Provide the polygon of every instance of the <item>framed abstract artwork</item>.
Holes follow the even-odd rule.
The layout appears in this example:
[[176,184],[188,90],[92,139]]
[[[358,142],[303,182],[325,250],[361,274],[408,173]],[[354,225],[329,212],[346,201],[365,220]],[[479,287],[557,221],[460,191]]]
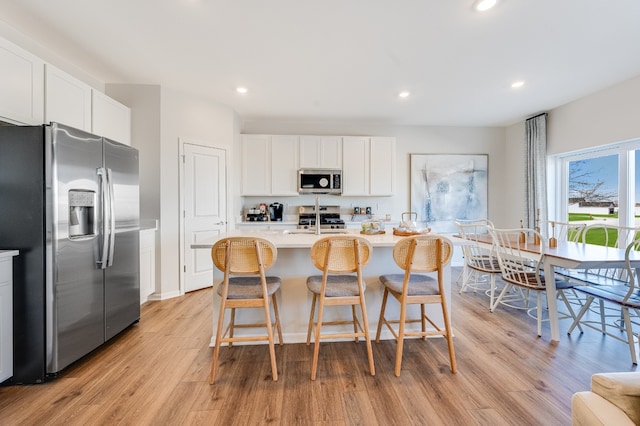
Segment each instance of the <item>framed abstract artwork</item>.
[[471,155],[453,154],[411,154],[410,176],[411,192],[410,202],[412,211],[417,213],[419,221],[423,222],[435,232],[440,233],[456,233],[457,229],[454,223],[456,219],[462,219],[469,220],[474,219],[487,218],[488,210],[488,155],[484,154]]

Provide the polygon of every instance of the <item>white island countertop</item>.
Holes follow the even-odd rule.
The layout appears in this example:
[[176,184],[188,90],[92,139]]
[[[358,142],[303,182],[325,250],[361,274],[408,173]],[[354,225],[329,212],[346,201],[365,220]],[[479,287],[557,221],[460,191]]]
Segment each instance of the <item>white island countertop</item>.
[[[364,237],[371,243],[373,247],[393,247],[395,243],[405,237],[393,235],[393,229],[387,229],[384,234],[361,234],[359,230],[349,229],[338,232],[328,232],[317,235],[314,233],[304,233],[297,230],[252,230],[243,229],[239,230],[235,230],[224,233],[209,241],[203,241],[191,245],[191,249],[210,249],[215,242],[219,239],[227,237],[258,237],[267,239],[273,242],[278,249],[295,248],[309,248],[320,238],[335,235],[355,235]],[[461,245],[461,240],[452,238],[448,235],[443,235],[451,240],[454,245]]]

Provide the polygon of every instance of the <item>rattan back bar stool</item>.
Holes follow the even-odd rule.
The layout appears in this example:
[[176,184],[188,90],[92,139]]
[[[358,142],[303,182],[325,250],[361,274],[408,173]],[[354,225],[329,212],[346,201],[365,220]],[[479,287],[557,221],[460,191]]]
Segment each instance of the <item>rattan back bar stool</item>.
[[[310,345],[312,331],[314,338],[314,350],[311,376],[311,380],[315,380],[316,376],[320,343],[320,339],[354,338],[357,343],[359,337],[365,337],[370,372],[371,376],[375,375],[375,370],[368,324],[365,294],[366,285],[362,273],[362,268],[369,260],[372,250],[371,244],[365,239],[361,237],[340,235],[321,238],[314,243],[311,249],[311,258],[315,267],[322,271],[322,275],[315,275],[307,277],[307,287],[313,296],[306,344]],[[342,305],[351,306],[352,320],[324,321],[323,317],[325,306],[339,306]],[[326,326],[334,326],[341,327],[345,325],[353,325],[353,331],[339,331],[322,334],[322,328]],[[356,306],[360,307],[362,322],[357,317]],[[314,321],[317,309],[317,317]]]
[[[400,376],[402,362],[404,339],[411,336],[418,336],[425,340],[427,336],[444,336],[447,340],[451,369],[454,374],[457,370],[453,341],[453,335],[445,293],[443,278],[443,268],[451,259],[453,245],[450,240],[443,236],[435,234],[406,237],[397,242],[393,249],[393,257],[396,263],[405,272],[401,274],[387,274],[380,276],[380,280],[384,286],[384,293],[376,336],[376,343],[380,340],[382,326],[385,325],[396,339],[397,343],[395,371],[395,376]],[[385,312],[389,295],[393,296],[400,304],[399,320],[386,319]],[[444,327],[435,323],[427,314],[425,304],[439,304],[443,315]],[[411,304],[420,304],[420,318],[407,319],[407,307]],[[412,323],[421,323],[421,331],[407,330],[406,325]],[[437,280],[423,273],[437,272]],[[397,330],[391,325],[397,323]],[[427,329],[427,321],[432,327]]]
[[[272,378],[275,382],[278,378],[274,344],[274,330],[277,331],[278,343],[283,344],[276,294],[281,285],[280,277],[266,276],[266,272],[275,262],[277,258],[277,249],[273,243],[263,238],[245,237],[223,238],[216,242],[212,248],[211,253],[213,263],[218,269],[224,272],[224,277],[217,289],[217,293],[221,298],[218,321],[216,329],[216,336],[209,378],[209,383],[213,384],[215,379],[220,347],[222,343],[227,343],[230,348],[234,342],[261,341],[268,341],[272,373]],[[250,323],[236,324],[236,308],[260,308],[264,309],[265,323]],[[237,328],[261,328],[266,327],[266,335],[235,336],[233,331]],[[224,317],[227,309],[231,309],[230,320],[223,332]],[[271,319],[271,303],[273,307],[275,321]]]

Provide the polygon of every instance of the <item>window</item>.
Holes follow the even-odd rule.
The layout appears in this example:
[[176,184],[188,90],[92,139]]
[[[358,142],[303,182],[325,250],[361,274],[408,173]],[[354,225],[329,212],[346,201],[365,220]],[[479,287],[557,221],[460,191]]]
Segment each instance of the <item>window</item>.
[[640,226],[640,217],[636,220],[640,196],[640,140],[600,147],[549,157],[549,194],[550,198],[549,218],[559,221],[574,221],[588,224],[600,222],[622,226]]

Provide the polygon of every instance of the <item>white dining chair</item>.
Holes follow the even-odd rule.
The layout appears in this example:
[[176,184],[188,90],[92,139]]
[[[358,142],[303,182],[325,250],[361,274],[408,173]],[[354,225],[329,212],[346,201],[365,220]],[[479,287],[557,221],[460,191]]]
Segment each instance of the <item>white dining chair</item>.
[[[564,292],[576,286],[571,282],[560,278],[543,276],[543,263],[546,243],[541,234],[533,229],[520,228],[512,229],[503,229],[489,228],[499,262],[502,279],[506,284],[498,296],[492,308],[492,312],[496,310],[504,298],[512,288],[517,288],[523,291],[524,296],[528,296],[530,292],[534,292],[536,296],[535,307],[530,307],[527,303],[521,308],[526,310],[528,315],[537,320],[537,335],[542,336],[543,308],[542,295],[546,290],[546,280],[555,279],[557,294],[551,297],[560,297],[569,311],[568,315],[564,315],[558,319],[571,318],[576,319],[574,311]],[[541,244],[536,245],[532,243],[536,236],[540,239]],[[521,242],[524,237],[525,242]],[[531,314],[535,310],[535,315]]]
[[489,296],[489,310],[495,302],[496,284],[496,276],[501,273],[497,257],[492,246],[487,246],[485,241],[489,233],[489,227],[493,227],[493,223],[489,219],[467,220],[456,219],[455,223],[458,229],[460,237],[471,243],[461,245],[464,259],[463,274],[463,281],[459,293],[462,294],[468,289],[475,291],[480,290]]
[[[625,256],[626,272],[624,281],[613,285],[589,285],[576,287],[576,291],[585,294],[587,298],[586,302],[577,315],[568,331],[569,334],[582,323],[593,328],[592,322],[583,321],[583,317],[588,312],[593,301],[597,300],[620,309],[622,317],[620,321],[608,326],[615,329],[615,333],[609,330],[603,324],[599,331],[606,335],[626,343],[629,347],[632,363],[637,365],[637,357],[635,347],[635,337],[638,333],[634,333],[633,324],[639,324],[640,316],[640,289],[638,285],[638,276],[635,269],[630,266],[630,255],[632,251],[637,251],[640,246],[640,239],[636,239],[626,246]],[[632,316],[636,320],[632,322]]]

